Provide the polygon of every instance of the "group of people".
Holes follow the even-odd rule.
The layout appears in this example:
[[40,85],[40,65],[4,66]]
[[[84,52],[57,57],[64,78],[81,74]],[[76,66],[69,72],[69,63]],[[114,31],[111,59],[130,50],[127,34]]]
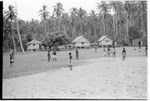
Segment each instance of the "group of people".
[[57,59],[56,49],[53,49],[53,52],[51,56],[50,51],[50,50],[49,48],[47,55],[48,59],[48,63],[51,59],[52,57],[52,61],[55,61],[56,63]]
[[111,54],[111,52],[114,58],[116,55],[116,50],[114,46],[111,51],[110,47],[107,47],[107,49],[104,48],[104,57],[112,55]]
[[[73,57],[72,59],[72,54],[73,53],[69,52],[69,66],[71,71],[72,69],[72,61]],[[76,56],[76,60],[79,60],[79,54],[78,49],[77,47],[75,52]]]
[[[108,56],[108,57],[112,54],[113,57],[117,56],[116,55],[116,50],[114,46],[111,50],[110,47],[108,47],[106,48],[108,49],[104,48],[104,57]],[[50,54],[50,50],[49,48],[47,55],[48,59],[48,63],[51,59],[53,59],[51,60],[56,62],[57,60],[56,48],[54,48],[53,51],[52,55]],[[12,49],[10,52],[10,63],[11,67],[14,62],[14,52]],[[69,54],[69,65],[71,71],[72,69],[72,58],[73,60],[72,52],[69,52],[68,56]],[[125,46],[122,51],[122,60],[124,61],[126,57],[126,51]],[[77,47],[75,51],[76,60],[80,59],[79,58],[79,52]],[[147,55],[147,47],[146,45],[145,49],[146,57]],[[141,46],[139,43],[139,52],[141,52]],[[95,49],[95,52],[97,52],[97,46]]]
[[[49,48],[47,55],[48,59],[48,63],[50,60],[52,56],[52,61],[56,61],[55,62],[57,61],[56,50],[57,49],[53,49],[53,52],[51,57],[50,50]],[[72,61],[73,57],[71,52],[69,52],[69,65],[71,71],[72,69]],[[76,56],[76,60],[80,59],[79,58],[79,54],[78,49],[77,47],[75,52]]]

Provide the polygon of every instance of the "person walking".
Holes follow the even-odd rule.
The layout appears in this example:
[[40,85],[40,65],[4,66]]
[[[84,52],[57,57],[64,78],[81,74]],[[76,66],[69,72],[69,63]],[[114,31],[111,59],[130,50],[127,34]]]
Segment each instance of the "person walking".
[[124,61],[126,57],[126,50],[127,49],[123,48],[122,53],[122,60]]
[[76,48],[76,60],[80,59],[79,58],[79,55],[78,48]]
[[69,53],[69,65],[71,72],[72,70],[72,55],[70,51]]

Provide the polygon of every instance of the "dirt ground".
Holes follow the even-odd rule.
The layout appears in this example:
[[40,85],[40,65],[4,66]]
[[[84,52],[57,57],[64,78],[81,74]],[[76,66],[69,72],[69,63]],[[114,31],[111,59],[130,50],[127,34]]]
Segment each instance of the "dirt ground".
[[[47,63],[45,53],[42,53],[37,56],[37,53],[24,54],[20,54],[15,57],[17,62],[14,67],[15,68],[10,68],[7,63],[8,56],[7,55],[3,57],[5,61],[3,61],[4,66],[3,67],[3,71],[4,69],[3,75],[5,75],[7,79],[3,79],[3,98],[87,98],[110,99],[147,99],[147,57],[144,56],[144,47],[141,53],[130,48],[127,51],[127,57],[125,61],[122,61],[121,56],[121,49],[117,49],[117,55],[115,58],[111,57],[103,57],[102,50],[98,49],[98,53],[94,53],[94,50],[80,50],[81,63],[76,62],[77,65],[73,66],[73,70],[72,71],[68,68],[66,64],[62,66],[61,61],[63,64],[66,58],[67,60],[67,52],[60,52],[58,58],[63,58],[63,60],[59,60],[60,65],[54,63],[55,67],[60,66],[62,67],[54,70],[48,69],[45,67],[51,65]],[[40,68],[44,68],[46,70],[38,73],[34,73],[31,75],[18,76],[14,78],[12,78],[15,73],[20,72],[20,74],[25,73],[21,71],[27,71],[28,69],[34,72],[33,69],[37,70]],[[23,61],[26,64],[22,64]],[[32,57],[34,59],[29,59]],[[48,68],[53,68],[52,66]],[[20,57],[24,56],[24,58]],[[37,57],[41,57],[40,59]],[[34,67],[29,67],[32,66]]]

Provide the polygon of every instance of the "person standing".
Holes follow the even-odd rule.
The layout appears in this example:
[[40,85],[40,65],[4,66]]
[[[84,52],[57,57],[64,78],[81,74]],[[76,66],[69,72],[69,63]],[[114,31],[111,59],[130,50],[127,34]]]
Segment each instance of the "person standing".
[[56,49],[54,49],[53,54],[53,61],[57,62],[55,61],[57,61],[56,56]]
[[48,58],[48,63],[50,60],[50,49],[49,49],[47,54]]
[[141,52],[141,44],[140,40],[138,44],[139,48],[139,52]]
[[10,63],[11,67],[14,62],[14,54],[13,50],[10,50]]
[[69,53],[69,65],[71,71],[72,69],[72,55],[70,51]]
[[147,46],[146,44],[145,51],[147,57],[147,53],[148,49],[147,51]]
[[110,46],[108,46],[107,51],[107,55],[110,56]]
[[80,59],[79,58],[79,55],[78,48],[76,48],[76,60]]
[[105,48],[104,48],[103,52],[104,50],[104,56],[105,58],[107,54]]
[[122,53],[122,60],[124,61],[126,57],[126,52],[125,48],[123,48]]
[[96,43],[94,49],[95,47],[95,53],[97,53],[97,46]]
[[113,57],[117,56],[116,55],[116,51],[114,46],[113,51]]

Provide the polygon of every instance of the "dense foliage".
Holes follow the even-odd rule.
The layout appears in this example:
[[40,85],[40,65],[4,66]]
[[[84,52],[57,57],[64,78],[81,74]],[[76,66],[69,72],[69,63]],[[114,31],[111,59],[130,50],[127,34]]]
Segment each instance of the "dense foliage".
[[[63,8],[63,4],[59,3],[55,4],[53,10],[54,8],[53,13],[54,14],[50,15],[46,5],[43,5],[43,9],[39,10],[39,14],[41,17],[41,21],[36,20],[32,19],[31,21],[26,21],[19,19],[18,18],[19,30],[21,35],[23,46],[26,50],[26,43],[30,41],[35,38],[36,39],[40,41],[44,44],[48,46],[52,46],[55,45],[57,46],[61,44],[65,44],[72,41],[73,39],[79,35],[82,35],[87,38],[90,42],[94,42],[98,40],[102,35],[108,35],[114,40],[120,42],[124,42],[128,44],[130,44],[130,40],[133,40],[137,38],[143,38],[147,37],[147,2],[145,1],[128,1],[124,2],[118,1],[113,1],[107,2],[101,1],[103,2],[97,3],[97,7],[98,13],[97,13],[93,10],[88,14],[86,10],[80,7],[79,9],[77,8],[72,8],[70,9],[70,13],[66,13]],[[13,47],[12,34],[12,28],[15,42],[16,44],[17,50],[21,50],[19,42],[19,38],[17,33],[17,29],[15,20],[16,19],[11,16],[11,21],[7,18],[6,14],[8,15],[9,11],[5,14],[4,12],[3,21],[3,50],[6,51]],[[114,15],[113,15],[108,11],[115,10]],[[12,24],[13,27],[11,27],[11,22]]]

